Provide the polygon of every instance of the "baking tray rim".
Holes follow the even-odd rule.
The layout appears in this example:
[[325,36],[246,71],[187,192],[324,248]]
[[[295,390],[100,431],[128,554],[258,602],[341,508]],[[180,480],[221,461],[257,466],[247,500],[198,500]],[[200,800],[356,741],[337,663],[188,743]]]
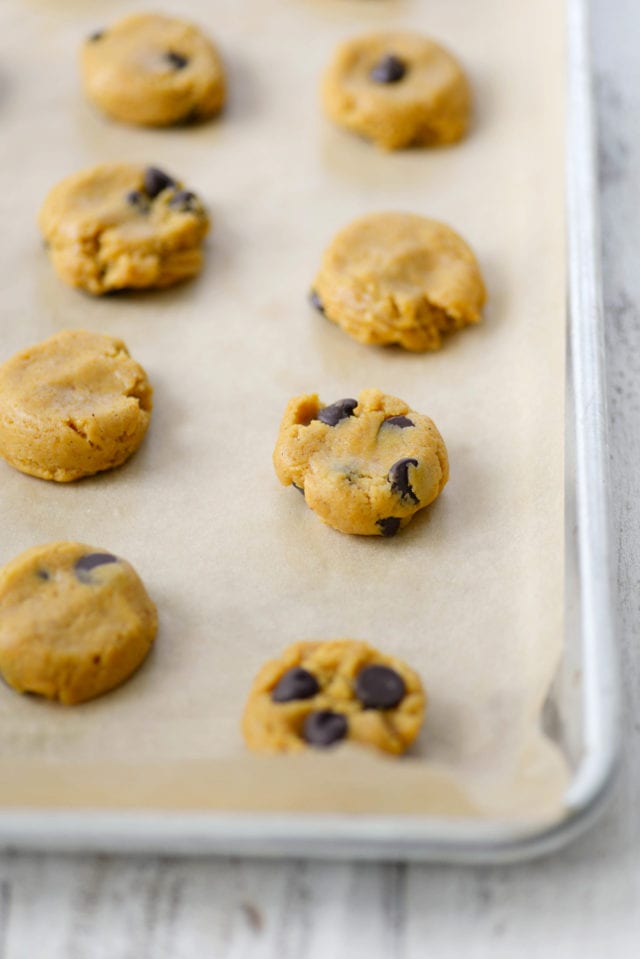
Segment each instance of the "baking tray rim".
[[610,794],[621,752],[620,681],[615,638],[609,532],[603,313],[601,295],[600,244],[588,0],[567,0],[567,165],[569,354],[575,407],[576,511],[580,597],[583,739],[582,755],[565,793],[563,810],[556,821],[541,823],[506,820],[359,814],[278,814],[183,812],[27,809],[0,810],[0,844],[3,848],[69,851],[189,853],[264,856],[302,855],[319,857],[490,863],[517,861],[553,852],[579,835],[593,822]]

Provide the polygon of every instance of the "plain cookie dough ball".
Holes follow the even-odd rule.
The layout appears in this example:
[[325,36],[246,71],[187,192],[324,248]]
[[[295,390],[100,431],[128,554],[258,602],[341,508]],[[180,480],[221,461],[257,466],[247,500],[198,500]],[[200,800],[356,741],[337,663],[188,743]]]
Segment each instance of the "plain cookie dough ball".
[[323,80],[321,92],[325,113],[336,123],[375,142],[380,147],[391,150],[412,146],[427,146],[450,143],[459,140],[468,128],[471,100],[469,84],[461,67],[453,56],[432,40],[412,33],[395,32],[371,34],[351,39],[339,46]]
[[141,444],[149,423],[152,406],[152,389],[143,368],[132,359],[124,343],[110,336],[81,331],[63,331],[17,354],[0,367],[0,456],[17,469],[30,475],[59,482],[68,482],[118,466],[130,457]]
[[253,750],[271,752],[295,752],[308,746],[324,748],[344,740],[374,747],[390,753],[402,754],[416,738],[424,719],[426,698],[419,676],[402,660],[384,654],[364,642],[348,639],[298,642],[287,648],[280,658],[267,662],[260,671],[251,688],[242,721],[242,729],[246,743]]
[[358,399],[343,399],[325,407],[315,394],[295,396],[286,407],[273,457],[276,474],[282,485],[292,485],[302,493],[308,506],[329,526],[348,534],[392,536],[409,523],[414,514],[434,501],[443,489],[449,477],[448,457],[443,439],[430,418],[414,411],[402,400],[373,389],[361,391]]
[[104,164],[67,176],[49,192],[39,214],[39,226],[53,264],[61,279],[70,285],[97,295],[116,290],[170,286],[197,274],[202,264],[201,244],[209,229],[209,219],[201,201],[179,181],[157,168],[128,164]]
[[75,704],[94,698],[120,684],[136,670],[148,653],[157,632],[157,612],[140,579],[130,564],[108,552],[74,542],[57,542],[26,550],[0,570],[0,673],[6,682],[19,692],[32,693],[67,704]]
[[180,122],[205,120],[221,111],[225,98],[225,80],[221,60],[213,44],[197,27],[184,21],[155,14],[136,14],[125,18],[108,28],[93,33],[81,47],[81,71],[86,95],[111,118],[129,123],[154,126],[164,126]]
[[390,212],[366,215],[352,222],[336,235],[324,253],[313,287],[312,303],[327,317],[355,339],[365,344],[396,345],[415,352],[438,350],[442,344],[443,335],[479,321],[487,292],[474,254],[462,238],[447,225],[415,214]]

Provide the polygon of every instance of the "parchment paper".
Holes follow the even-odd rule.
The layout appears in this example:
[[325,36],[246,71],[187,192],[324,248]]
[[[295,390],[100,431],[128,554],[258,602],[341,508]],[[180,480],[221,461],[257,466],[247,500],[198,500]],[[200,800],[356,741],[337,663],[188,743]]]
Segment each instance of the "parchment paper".
[[[224,117],[201,127],[154,131],[111,123],[82,99],[75,54],[84,36],[132,10],[129,0],[6,0],[0,6],[0,113],[3,180],[0,279],[0,361],[62,328],[83,328],[122,336],[156,388],[151,429],[139,453],[118,471],[66,487],[26,477],[0,461],[0,563],[37,542],[75,539],[122,554],[137,567],[160,611],[157,646],[140,672],[119,690],[81,707],[65,708],[0,689],[0,801],[5,805],[75,805],[423,812],[544,817],[559,811],[568,772],[558,749],[540,733],[540,711],[561,650],[563,611],[563,436],[565,293],[563,157],[563,5],[554,0],[406,0],[232,0],[185,0],[172,11],[201,23],[219,43],[228,68],[230,97]],[[440,499],[394,540],[347,537],[324,526],[296,493],[279,486],[270,461],[283,408],[292,394],[316,390],[327,403],[370,385],[396,394],[435,420],[449,448],[452,479]],[[411,210],[449,222],[477,251],[490,294],[483,324],[452,337],[438,355],[416,355],[358,345],[312,310],[305,298],[322,250],[339,228],[364,211]],[[100,161],[152,162],[183,178],[209,204],[214,222],[201,278],[170,291],[94,299],[64,286],[52,269],[35,228],[36,211],[49,188],[62,176]],[[410,757],[397,761],[348,746],[325,755],[269,759],[245,752],[238,724],[248,687],[262,662],[296,639],[358,637],[408,660],[422,674],[431,702],[423,733]],[[352,34],[382,28],[415,28],[438,39],[458,54],[470,74],[477,100],[473,129],[464,143],[447,149],[386,154],[329,124],[318,110],[317,81],[337,41]]]

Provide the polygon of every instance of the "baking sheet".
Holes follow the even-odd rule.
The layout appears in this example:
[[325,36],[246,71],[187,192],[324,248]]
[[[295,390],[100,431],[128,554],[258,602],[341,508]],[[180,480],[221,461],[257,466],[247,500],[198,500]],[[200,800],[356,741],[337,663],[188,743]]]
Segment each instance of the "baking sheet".
[[[81,708],[67,709],[0,690],[0,801],[3,805],[400,812],[553,818],[561,808],[568,771],[557,747],[540,733],[539,716],[561,649],[563,611],[563,439],[565,300],[563,153],[563,9],[552,0],[516,5],[500,0],[409,2],[184,2],[179,13],[203,24],[219,42],[229,71],[230,105],[221,121],[198,128],[154,131],[118,126],[95,112],[81,97],[75,67],[76,48],[86,34],[130,11],[127,3],[29,2],[2,4],[0,23],[6,51],[0,79],[3,165],[7,182],[20,185],[0,198],[9,233],[3,242],[0,360],[62,328],[85,328],[121,336],[148,372],[156,391],[151,430],[140,452],[119,471],[64,487],[28,478],[0,462],[1,562],[34,543],[74,538],[119,553],[136,565],[160,610],[157,647],[141,671],[123,688]],[[272,473],[271,452],[287,398],[311,389],[328,402],[375,385],[433,417],[448,444],[453,475],[442,497],[393,541],[348,538],[324,526]],[[444,220],[460,231],[477,252],[490,293],[484,324],[450,339],[440,354],[418,356],[360,346],[313,312],[304,300],[321,252],[335,231],[358,214],[382,209],[405,209]],[[94,300],[63,286],[50,268],[34,224],[39,203],[56,179],[85,166],[111,159],[154,163],[185,179],[209,204],[215,221],[201,278],[176,290]],[[248,687],[261,662],[297,638],[359,637],[407,659],[422,674],[431,702],[424,730],[411,756],[399,762],[347,747],[328,755],[273,759],[245,754],[238,723]],[[421,29],[455,50],[470,73],[478,102],[471,136],[455,148],[387,155],[327,124],[318,108],[317,83],[336,42],[364,29]]]

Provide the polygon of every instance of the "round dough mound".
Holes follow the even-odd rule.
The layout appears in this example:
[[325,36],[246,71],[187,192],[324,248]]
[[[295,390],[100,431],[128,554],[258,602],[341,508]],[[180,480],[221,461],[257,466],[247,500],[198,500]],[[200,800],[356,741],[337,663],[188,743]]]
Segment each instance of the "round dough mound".
[[0,569],[0,673],[8,684],[18,691],[32,693],[67,704],[79,703],[93,698],[120,684],[143,662],[158,631],[156,609],[134,569],[127,562],[104,551],[75,542],[57,542],[29,549]]
[[81,48],[81,72],[87,96],[108,115],[117,120],[134,124],[161,126],[188,121],[199,121],[212,117],[221,110],[225,99],[225,79],[221,61],[215,46],[193,24],[155,14],[139,14],[126,17],[106,30],[91,34]]
[[[307,748],[303,727],[308,716],[313,713],[327,710],[346,718],[346,735],[343,739],[397,754],[404,752],[416,738],[423,722],[426,706],[426,697],[419,676],[402,660],[384,654],[364,642],[348,639],[298,642],[288,647],[279,659],[269,661],[262,667],[251,688],[242,721],[242,729],[246,743],[253,750],[271,752],[292,752]],[[358,673],[370,666],[383,666],[394,671],[404,683],[404,697],[393,708],[373,708],[365,706],[358,697],[356,686]],[[272,697],[273,691],[284,675],[298,666],[317,679],[318,691],[307,698],[276,702]]]
[[403,400],[385,395],[375,388],[361,391],[358,399],[344,400],[325,407],[315,394],[296,396],[287,404],[273,456],[276,474],[283,485],[293,485],[303,492],[307,505],[328,525],[342,532],[351,534],[391,536],[408,524],[414,514],[434,501],[443,489],[449,477],[448,457],[444,442],[431,418],[410,409]]
[[[325,112],[336,123],[373,141],[382,148],[391,150],[414,146],[426,146],[451,143],[460,139],[468,127],[471,99],[469,84],[461,67],[453,56],[430,39],[411,33],[394,32],[372,34],[351,39],[339,46],[323,80],[321,92]],[[390,61],[398,70],[389,69]]]
[[324,253],[314,285],[314,291],[324,315],[361,343],[383,345],[396,344],[410,351],[422,352],[440,349],[444,334],[478,322],[486,293],[481,273],[473,252],[461,237],[445,224],[413,214],[391,212],[366,215],[354,221],[339,232]]
[[[184,189],[181,183],[161,171],[132,164],[103,164],[68,176],[53,187],[47,196],[39,214],[39,225],[55,269],[64,282],[94,294],[101,294],[116,290],[170,286],[198,273],[202,262],[201,244],[210,226],[205,209],[196,195]],[[155,173],[164,177],[164,181],[149,179]],[[155,192],[160,182],[167,182],[163,188]]]
[[83,331],[63,331],[17,354],[0,367],[0,455],[17,469],[30,475],[59,482],[68,482],[118,466],[130,457],[142,442],[149,423],[152,405],[152,389],[143,368],[131,358],[124,343],[112,337]]

